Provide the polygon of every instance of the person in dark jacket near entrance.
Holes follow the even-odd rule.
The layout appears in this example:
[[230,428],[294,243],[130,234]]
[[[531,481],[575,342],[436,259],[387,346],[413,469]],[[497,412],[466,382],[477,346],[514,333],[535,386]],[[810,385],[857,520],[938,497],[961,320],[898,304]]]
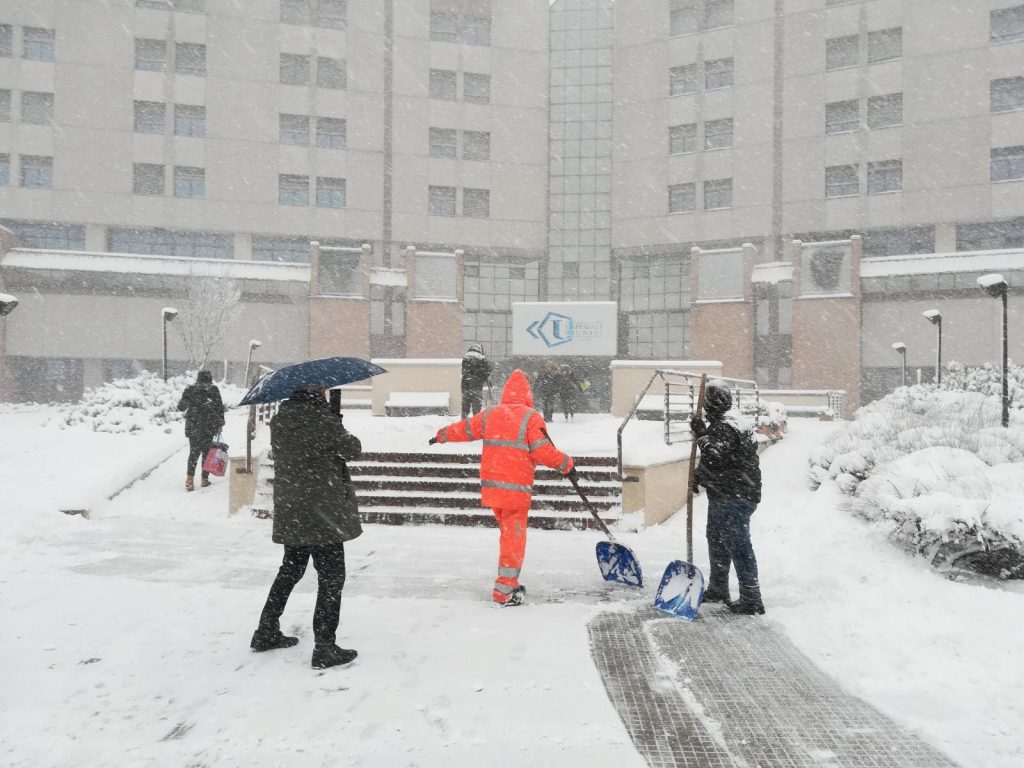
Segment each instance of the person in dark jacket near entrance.
[[534,386],[534,390],[540,402],[544,421],[548,423],[552,421],[557,397],[560,389],[561,380],[557,363],[550,360],[545,362],[544,367],[538,375]]
[[[694,490],[699,485],[705,487],[708,497],[707,538],[710,562],[710,572],[703,602],[724,602],[733,613],[762,615],[765,611],[759,584],[757,564],[750,537],[750,519],[761,499],[761,477],[756,443],[752,432],[726,416],[732,405],[732,397],[727,384],[719,379],[707,384],[704,407],[708,422],[695,416],[691,420],[691,431],[697,441],[701,458],[694,479]],[[729,595],[730,564],[735,566],[739,587],[739,600],[732,602]]]
[[344,544],[362,534],[357,502],[347,464],[361,455],[361,442],[344,428],[341,415],[332,412],[326,399],[324,387],[310,387],[293,393],[281,406],[271,421],[271,446],[274,463],[274,484],[273,542],[284,545],[283,561],[268,596],[251,643],[252,650],[263,651],[294,646],[299,639],[284,635],[280,628],[280,620],[292,590],[301,579],[311,558],[318,575],[318,589],[313,619],[314,647],[311,663],[314,668],[323,669],[351,662],[358,655],[355,650],[339,648],[335,643],[340,614],[340,602],[346,574]]
[[469,348],[462,361],[461,372],[461,414],[463,418],[482,410],[482,390],[485,384],[489,387],[493,366],[491,362],[484,354],[482,344],[473,344]]
[[[203,463],[212,446],[215,435],[220,432],[225,422],[224,415],[225,411],[219,389],[213,382],[212,374],[206,370],[200,370],[197,375],[196,383],[186,387],[177,406],[178,410],[185,412],[185,433],[190,445],[185,486],[187,491],[194,491],[194,478],[197,462]],[[204,488],[210,486],[209,473],[205,470],[201,470],[201,483]]]

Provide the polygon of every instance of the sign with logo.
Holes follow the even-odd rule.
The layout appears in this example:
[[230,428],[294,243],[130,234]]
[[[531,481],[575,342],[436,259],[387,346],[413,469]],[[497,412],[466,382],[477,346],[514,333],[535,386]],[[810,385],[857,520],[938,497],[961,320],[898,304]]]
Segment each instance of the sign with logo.
[[617,352],[617,304],[613,302],[517,302],[512,304],[512,354],[517,355],[544,356],[615,356]]

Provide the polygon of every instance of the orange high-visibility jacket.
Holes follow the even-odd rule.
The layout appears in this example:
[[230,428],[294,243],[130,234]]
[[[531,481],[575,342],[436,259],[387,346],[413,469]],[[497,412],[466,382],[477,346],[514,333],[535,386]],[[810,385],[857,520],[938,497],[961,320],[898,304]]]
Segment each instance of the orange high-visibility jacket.
[[499,405],[486,409],[470,418],[440,429],[435,437],[439,443],[484,440],[480,469],[482,504],[487,507],[505,509],[529,509],[532,496],[535,465],[542,464],[565,474],[573,468],[572,458],[558,450],[548,438],[542,416],[533,409],[533,399],[528,379],[522,371],[517,369],[509,377],[504,387]]

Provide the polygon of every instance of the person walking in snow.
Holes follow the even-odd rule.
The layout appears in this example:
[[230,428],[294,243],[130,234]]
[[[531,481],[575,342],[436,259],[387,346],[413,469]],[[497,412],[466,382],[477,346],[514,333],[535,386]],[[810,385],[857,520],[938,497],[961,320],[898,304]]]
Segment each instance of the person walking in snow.
[[[691,429],[700,450],[700,462],[694,477],[694,490],[699,485],[707,489],[708,511],[706,532],[711,570],[703,602],[724,602],[733,613],[748,614],[765,614],[759,582],[757,564],[750,537],[750,519],[761,499],[761,477],[757,449],[752,429],[726,416],[732,405],[732,396],[725,381],[714,380],[706,386],[704,408],[708,423],[695,415],[691,420]],[[739,587],[739,600],[732,602],[729,595],[730,564],[735,566]]]
[[545,363],[543,368],[536,378],[536,392],[541,404],[544,422],[552,421],[556,400],[560,387],[560,381],[557,364],[550,360]]
[[548,436],[542,418],[533,408],[532,392],[526,375],[518,368],[510,375],[503,388],[500,404],[473,416],[440,429],[429,444],[484,440],[480,469],[482,505],[492,508],[500,529],[500,546],[497,576],[492,593],[493,603],[503,606],[521,605],[525,597],[525,587],[518,582],[525,554],[528,517],[532,496],[535,466],[539,464],[550,467],[571,478],[577,477],[572,458],[557,449]]
[[[189,441],[190,449],[187,460],[186,491],[194,491],[194,478],[197,462],[205,463],[207,453],[211,450],[214,437],[220,432],[225,423],[224,414],[225,410],[219,389],[213,382],[212,374],[207,370],[198,371],[196,382],[186,387],[177,405],[178,411],[185,411],[185,434]],[[206,487],[210,486],[209,473],[203,468],[201,474],[201,486]]]
[[270,590],[251,644],[252,650],[263,651],[294,646],[299,639],[284,635],[280,628],[280,620],[292,590],[301,579],[311,558],[318,575],[318,588],[313,618],[314,646],[311,663],[314,668],[323,669],[350,662],[358,656],[355,650],[339,648],[336,644],[336,631],[339,623],[341,595],[346,577],[344,543],[362,534],[357,501],[346,462],[358,459],[361,454],[361,441],[345,429],[341,414],[332,413],[323,387],[315,386],[296,391],[282,404],[270,423],[274,473],[273,494],[274,500],[273,541],[284,546],[283,562]]
[[492,363],[484,354],[482,344],[473,344],[469,348],[462,361],[461,372],[461,414],[463,418],[480,412],[482,408],[482,390],[485,384],[490,387],[490,378],[493,368]]
[[561,408],[566,421],[571,420],[575,414],[575,409],[576,397],[581,391],[579,381],[570,365],[564,363],[559,366],[559,387],[558,391]]

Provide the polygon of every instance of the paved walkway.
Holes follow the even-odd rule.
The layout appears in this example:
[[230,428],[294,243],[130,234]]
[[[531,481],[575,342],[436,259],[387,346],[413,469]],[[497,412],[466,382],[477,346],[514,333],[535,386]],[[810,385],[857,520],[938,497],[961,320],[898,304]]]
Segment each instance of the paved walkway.
[[843,691],[836,683],[821,672],[786,639],[761,618],[734,616],[718,605],[708,605],[694,624],[667,617],[646,606],[629,612],[602,613],[589,624],[592,652],[609,696],[641,754],[653,768],[684,766],[688,768],[823,768],[947,768],[957,764],[873,708]]

